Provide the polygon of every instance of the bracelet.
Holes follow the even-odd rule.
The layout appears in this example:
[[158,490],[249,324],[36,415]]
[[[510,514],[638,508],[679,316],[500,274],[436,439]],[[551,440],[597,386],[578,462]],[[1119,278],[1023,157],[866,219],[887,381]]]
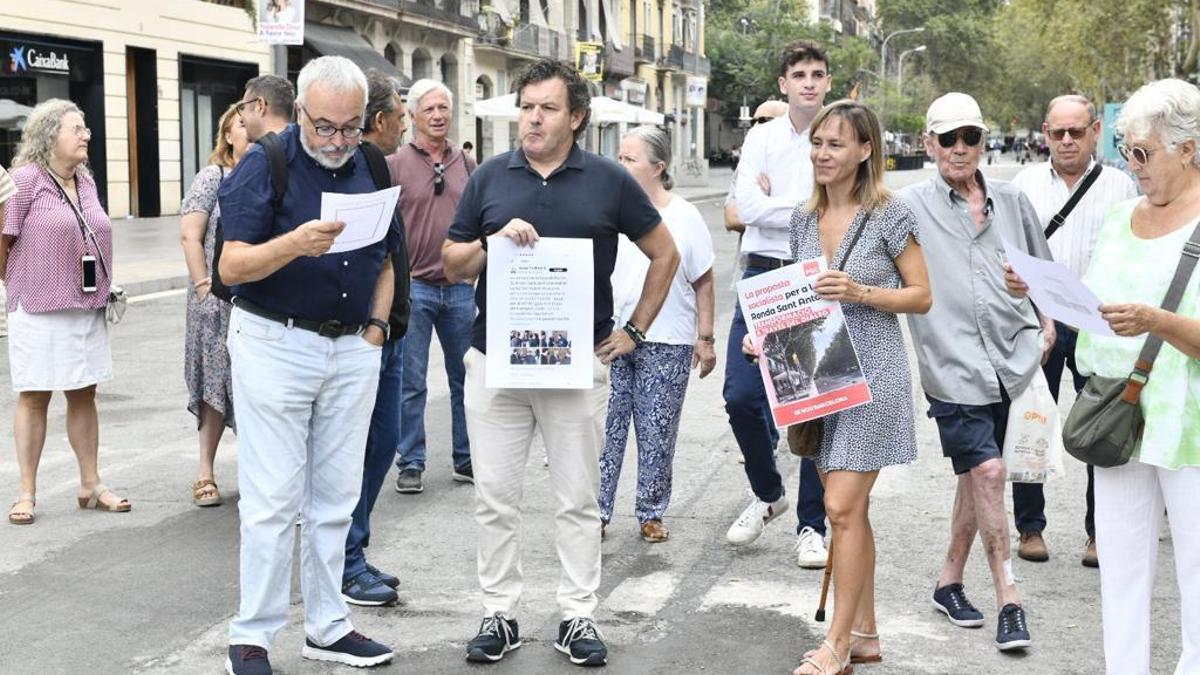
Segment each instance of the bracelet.
[[864,286],[862,293],[858,301],[861,305],[866,303],[866,299],[871,292],[872,288],[868,286]]
[[646,339],[645,333],[630,321],[623,326],[623,330],[627,333],[636,345],[643,343]]
[[702,341],[707,342],[711,344],[715,344],[715,336],[711,335],[699,335],[697,339],[698,341]]

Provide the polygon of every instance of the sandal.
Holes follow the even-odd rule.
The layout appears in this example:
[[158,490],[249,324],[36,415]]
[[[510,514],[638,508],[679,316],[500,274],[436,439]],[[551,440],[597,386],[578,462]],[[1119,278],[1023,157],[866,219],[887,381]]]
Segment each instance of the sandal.
[[[850,663],[850,658],[848,653],[846,661],[839,658],[834,646],[827,639],[822,641],[822,643],[820,647],[812,652],[808,656],[804,657],[800,665],[793,673],[793,675],[801,675],[798,670],[805,665],[811,665],[818,670],[817,675],[851,675],[853,672],[853,667]],[[833,657],[833,665],[838,669],[831,672],[817,663],[813,656],[822,649],[827,649]]]
[[214,480],[210,479],[200,479],[191,485],[193,496],[193,502],[196,507],[212,507],[222,504],[223,499]]
[[105,504],[99,500],[106,492],[115,498],[118,496],[107,488],[104,484],[100,483],[93,487],[89,497],[78,497],[79,508],[107,512],[129,512],[131,509],[131,505],[127,499],[119,498],[116,504]]
[[[850,657],[850,663],[855,664],[861,664],[880,663],[883,659],[880,653],[868,655],[854,655],[852,647]],[[850,634],[852,638],[857,638],[861,640],[879,640],[879,633],[870,634],[862,633],[857,631],[851,630]]]
[[[13,502],[12,507],[8,515],[9,523],[15,525],[30,525],[34,523],[36,519],[34,509],[36,506],[36,499],[34,494],[23,493]],[[28,509],[24,510],[16,508],[21,504],[26,503],[30,505]]]

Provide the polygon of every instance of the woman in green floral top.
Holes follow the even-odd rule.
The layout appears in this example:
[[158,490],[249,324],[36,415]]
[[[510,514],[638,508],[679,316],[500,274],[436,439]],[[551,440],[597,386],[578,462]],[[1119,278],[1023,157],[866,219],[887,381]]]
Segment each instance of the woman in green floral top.
[[[1160,308],[1186,243],[1200,223],[1200,90],[1188,82],[1170,79],[1151,83],[1138,90],[1123,107],[1117,126],[1126,143],[1120,149],[1145,196],[1118,204],[1108,213],[1084,281],[1102,299],[1101,312],[1117,337],[1080,332],[1075,356],[1081,373],[1120,378],[1129,375],[1148,333],[1165,341],[1140,400],[1146,427],[1137,451],[1125,466],[1095,469],[1096,532],[1101,571],[1104,648],[1108,674],[1146,675],[1150,673],[1150,608],[1163,510],[1169,514],[1181,606],[1182,650],[1175,673],[1200,673],[1200,488],[1200,274],[1192,275],[1178,310],[1169,313]],[[1010,275],[1010,290],[1023,293],[1023,284]]]

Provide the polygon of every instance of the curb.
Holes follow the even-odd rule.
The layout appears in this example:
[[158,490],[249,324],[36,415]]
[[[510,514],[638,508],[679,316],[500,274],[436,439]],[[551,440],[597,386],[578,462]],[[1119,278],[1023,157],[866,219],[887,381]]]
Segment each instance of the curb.
[[718,198],[724,198],[728,192],[723,190],[721,191],[717,191],[702,193],[684,198],[688,201],[693,203]]
[[131,298],[154,293],[187,288],[190,278],[185,274],[168,277],[139,281],[121,285],[127,295]]

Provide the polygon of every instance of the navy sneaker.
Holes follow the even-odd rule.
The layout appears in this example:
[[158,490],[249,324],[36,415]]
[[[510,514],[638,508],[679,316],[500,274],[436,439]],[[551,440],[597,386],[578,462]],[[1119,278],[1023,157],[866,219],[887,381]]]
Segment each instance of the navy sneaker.
[[997,630],[996,645],[999,650],[1004,651],[1028,648],[1032,643],[1027,626],[1025,613],[1022,607],[1012,602],[1004,606],[999,615]]
[[351,604],[362,606],[380,606],[393,604],[399,599],[396,591],[387,585],[369,570],[365,570],[350,579],[343,582],[342,595],[345,601]]
[[415,494],[423,492],[422,472],[415,469],[407,469],[399,472],[396,481],[395,488],[396,492],[403,494]]
[[225,666],[228,675],[271,675],[273,671],[270,664],[267,649],[254,645],[229,645],[228,654]]
[[934,608],[946,615],[951,623],[956,626],[973,628],[982,626],[984,622],[982,613],[977,610],[966,597],[963,585],[959,582],[934,589],[932,601]]
[[501,660],[506,653],[522,646],[519,634],[517,620],[505,618],[499,611],[492,616],[483,619],[477,636],[468,642],[466,660],[474,662],[493,662]]
[[352,631],[331,645],[320,647],[307,637],[301,655],[307,659],[339,663],[356,667],[371,667],[391,661],[394,655],[391,649],[370,639],[356,631]]
[[366,569],[386,585],[391,588],[394,589],[398,588],[400,581],[396,576],[383,572],[371,564],[366,562]]
[[463,483],[474,483],[473,469],[471,465],[469,464],[462,468],[457,468],[453,470],[452,477],[453,481]]
[[555,648],[568,656],[573,664],[584,666],[598,666],[605,665],[607,658],[607,649],[602,636],[592,619],[584,617],[577,617],[573,619],[562,621],[559,627],[559,636],[555,643]]

